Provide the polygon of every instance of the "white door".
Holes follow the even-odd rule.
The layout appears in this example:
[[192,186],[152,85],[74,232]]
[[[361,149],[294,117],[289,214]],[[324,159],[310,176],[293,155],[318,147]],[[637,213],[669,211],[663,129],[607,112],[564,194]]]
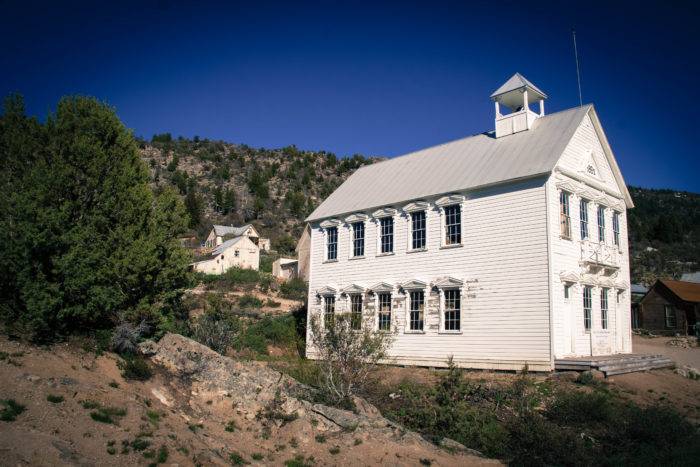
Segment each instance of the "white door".
[[563,334],[563,351],[565,355],[571,355],[575,354],[575,308],[572,303],[571,296],[572,288],[569,284],[564,286],[569,288],[565,293],[563,312],[562,328]]

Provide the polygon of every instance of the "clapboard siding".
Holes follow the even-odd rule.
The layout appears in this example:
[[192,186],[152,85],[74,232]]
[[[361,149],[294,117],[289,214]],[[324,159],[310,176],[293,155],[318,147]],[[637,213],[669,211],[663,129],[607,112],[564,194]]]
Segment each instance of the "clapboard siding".
[[[310,313],[320,313],[321,306],[314,294],[324,286],[332,286],[339,290],[351,284],[368,287],[382,281],[395,286],[415,278],[430,283],[441,277],[450,276],[467,281],[462,297],[461,334],[439,333],[438,293],[426,293],[425,334],[404,333],[406,314],[405,299],[394,292],[392,319],[397,331],[390,353],[393,363],[444,365],[449,355],[453,355],[457,363],[465,367],[520,369],[527,363],[533,369],[551,369],[546,223],[545,178],[541,178],[465,193],[467,198],[462,204],[462,248],[440,248],[441,230],[439,210],[433,203],[436,199],[425,199],[432,204],[427,213],[427,252],[407,252],[410,216],[402,212],[402,205],[392,206],[399,211],[394,217],[394,255],[377,256],[378,240],[378,225],[371,217],[365,224],[365,258],[351,260],[351,227],[343,222],[338,228],[338,262],[324,262],[325,248],[323,232],[318,223],[312,225],[312,244],[310,295]],[[349,300],[337,295],[337,311],[348,310]],[[366,303],[366,319],[374,319],[374,303]]]
[[[560,237],[560,206],[558,182],[567,181],[575,185],[577,181],[559,173],[547,182],[547,197],[549,205],[549,233],[552,250],[551,286],[552,290],[553,348],[556,357],[575,355],[579,356],[590,355],[592,335],[584,330],[583,283],[577,282],[571,287],[569,300],[564,299],[564,285],[559,274],[572,271],[581,272],[581,246],[579,202],[582,196],[573,192],[570,199],[571,241]],[[591,119],[587,115],[565,150],[557,165],[573,172],[582,172],[592,154],[598,173],[598,182],[603,184],[610,193],[621,193]],[[630,289],[623,289],[618,303],[617,289],[610,288],[608,299],[608,329],[612,353],[631,352]],[[614,278],[615,282],[629,283],[629,254],[627,236],[627,215],[621,201],[615,209],[620,213],[620,244],[621,260],[619,272]],[[592,323],[594,334],[601,331],[601,314],[600,299],[602,287],[595,285],[592,290]],[[597,243],[597,203],[590,200],[588,213],[589,235],[592,242]],[[606,244],[613,245],[612,225],[613,209],[607,208],[605,214]]]

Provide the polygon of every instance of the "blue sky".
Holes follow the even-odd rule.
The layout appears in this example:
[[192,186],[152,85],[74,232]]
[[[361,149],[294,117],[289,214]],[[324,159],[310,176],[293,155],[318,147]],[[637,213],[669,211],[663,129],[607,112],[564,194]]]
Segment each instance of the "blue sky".
[[265,147],[295,145],[304,149],[325,149],[344,156],[354,154],[394,156],[493,128],[493,107],[487,96],[517,70],[549,94],[546,109],[551,112],[578,105],[571,27],[576,28],[580,55],[584,102],[594,102],[628,184],[700,192],[697,140],[700,113],[694,108],[699,96],[696,22],[700,8],[688,2],[553,2],[268,2],[122,2],[108,7],[96,2],[42,2],[0,0],[0,23],[4,38],[0,61],[0,94],[23,93],[30,113],[45,117],[63,94],[94,95],[115,107],[122,120],[138,135],[149,137],[155,133],[205,137]]

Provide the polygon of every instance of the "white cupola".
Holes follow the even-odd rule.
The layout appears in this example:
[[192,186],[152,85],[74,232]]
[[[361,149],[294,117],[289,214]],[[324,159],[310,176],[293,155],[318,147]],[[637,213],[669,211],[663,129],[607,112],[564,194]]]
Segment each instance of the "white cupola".
[[[534,122],[537,118],[544,116],[544,101],[548,96],[519,73],[515,73],[512,77],[501,86],[490,96],[495,104],[495,132],[497,138],[531,129]],[[530,109],[530,104],[539,103],[539,112]],[[502,106],[507,107],[511,112],[503,116],[501,112]]]

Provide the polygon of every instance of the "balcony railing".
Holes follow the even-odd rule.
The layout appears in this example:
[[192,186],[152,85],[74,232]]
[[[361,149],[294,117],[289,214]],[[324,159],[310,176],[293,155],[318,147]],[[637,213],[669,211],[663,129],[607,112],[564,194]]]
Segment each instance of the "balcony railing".
[[617,247],[613,245],[608,245],[604,243],[599,243],[588,241],[583,241],[581,244],[581,258],[582,262],[589,265],[614,269],[618,269],[620,267],[621,257]]

